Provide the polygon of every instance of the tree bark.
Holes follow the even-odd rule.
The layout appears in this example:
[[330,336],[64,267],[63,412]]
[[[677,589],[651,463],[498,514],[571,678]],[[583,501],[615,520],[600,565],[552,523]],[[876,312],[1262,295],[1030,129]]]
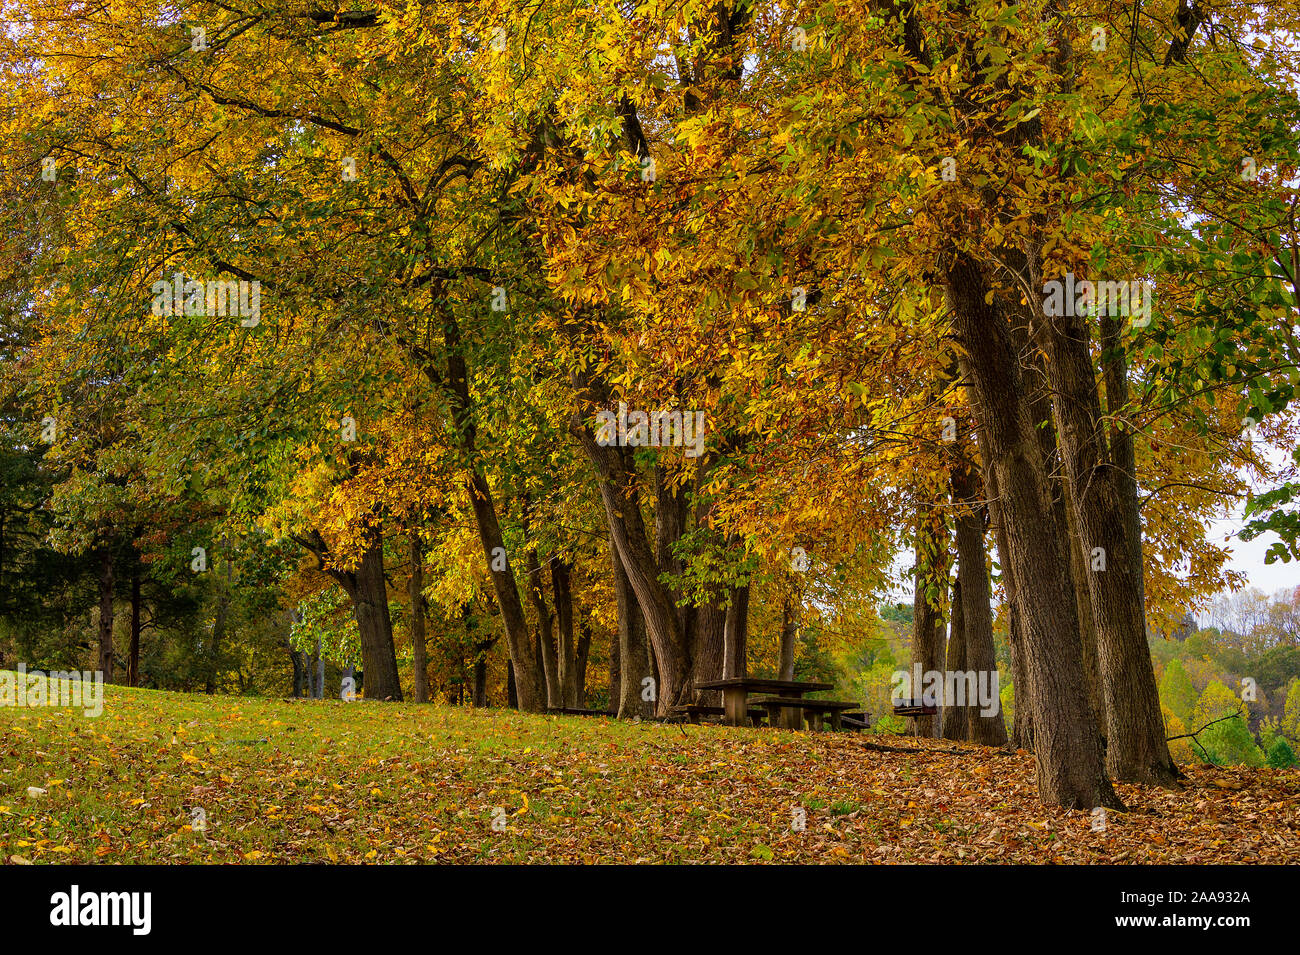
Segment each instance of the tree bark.
[[[977,687],[983,679],[991,689],[996,686],[997,669],[992,627],[991,592],[986,563],[983,522],[979,507],[980,489],[975,479],[973,467],[961,461],[952,471],[953,497],[957,508],[956,539],[960,571],[962,610],[965,638],[963,642],[964,658],[961,669],[977,673]],[[965,716],[967,738],[982,745],[1001,746],[1007,743],[1007,735],[999,701],[994,699],[995,713],[983,716],[979,706],[966,701]]]
[[415,703],[427,703],[429,699],[426,623],[427,606],[423,593],[423,551],[418,529],[411,527],[410,532],[410,555],[411,565],[408,589],[408,598],[411,623],[410,633],[412,642],[413,674],[413,697]]
[[1000,499],[995,476],[988,464],[989,452],[981,429],[977,428],[976,433],[982,466],[981,471],[989,499],[990,519],[996,545],[1003,587],[1006,597],[1014,705],[1010,742],[1016,749],[1032,751],[1032,709],[1027,667],[1025,663],[1021,625],[1017,600],[1017,588],[1013,569],[1010,559],[1006,531],[1001,512]]
[[747,655],[747,645],[750,591],[750,585],[746,584],[735,589],[732,593],[732,600],[726,612],[724,631],[724,678],[743,678],[748,676]]
[[590,621],[584,617],[579,626],[579,634],[576,654],[575,679],[576,686],[575,705],[580,708],[587,708],[587,675],[592,635]]
[[537,655],[541,662],[546,692],[546,705],[551,708],[564,706],[554,634],[554,614],[546,601],[545,586],[541,564],[535,552],[530,549],[527,554],[528,592],[537,620],[535,644]]
[[782,616],[778,679],[790,681],[794,679],[796,646],[801,605],[801,594],[792,586],[784,592],[782,604]]
[[654,715],[655,703],[643,700],[643,681],[651,675],[650,655],[645,628],[645,622],[634,590],[624,568],[620,554],[611,534],[610,551],[617,608],[617,648],[620,681],[617,695],[611,697],[611,706],[621,718]]
[[599,445],[590,429],[580,419],[572,422],[588,457],[596,467],[608,525],[621,561],[641,609],[657,666],[656,711],[665,716],[679,702],[686,702],[690,692],[692,665],[691,654],[672,594],[659,579],[659,568],[641,512],[640,495],[629,448]]
[[344,588],[352,603],[360,638],[365,699],[402,701],[402,694],[398,674],[383,562],[383,543],[380,531],[372,528],[368,533],[366,549],[355,571],[335,572],[334,576]]
[[1068,487],[1088,570],[1088,587],[1097,634],[1099,666],[1107,730],[1106,765],[1112,776],[1122,781],[1174,786],[1178,774],[1168,750],[1147,637],[1143,599],[1140,539],[1135,542],[1131,505],[1126,501],[1127,481],[1105,444],[1099,394],[1090,350],[1087,322],[1085,317],[1068,314],[1050,319],[1037,315],[1037,338],[1046,355],[1050,382],[1054,392],[1057,427],[1070,479]]
[[[546,686],[532,635],[529,630],[511,564],[505,558],[506,550],[489,485],[481,474],[474,472],[467,483],[482,547],[489,566],[507,637],[507,643],[512,664],[519,708],[527,712],[542,712],[547,705]],[[496,570],[501,560],[505,560],[504,569]]]
[[113,560],[110,547],[106,544],[100,547],[98,580],[99,588],[99,651],[98,667],[103,674],[104,683],[112,683],[114,666],[113,639],[114,612],[113,603],[114,573]]
[[[944,665],[945,671],[960,671],[966,669],[966,632],[962,594],[962,584],[963,566],[959,564],[957,576],[953,583],[949,632]],[[970,738],[969,707],[957,706],[953,700],[945,699],[942,714],[942,738],[961,742]]]
[[139,687],[139,668],[141,625],[141,581],[138,565],[132,573],[131,596],[131,617],[130,624],[131,630],[128,662],[127,685],[133,687]]
[[1123,808],[1107,776],[1086,693],[1081,648],[1074,628],[1061,624],[1061,609],[1070,607],[1063,580],[1069,566],[1056,534],[1041,453],[1026,400],[1026,391],[1007,323],[977,263],[966,253],[953,250],[946,272],[946,286],[958,341],[964,352],[963,364],[974,389],[976,413],[989,449],[988,466],[995,476],[1023,628],[1022,640],[1031,693],[1029,701],[1018,697],[1018,706],[1032,705],[1038,788],[1044,802],[1076,809]]
[[[913,628],[911,661],[913,674],[919,663],[922,675],[922,683],[911,687],[913,700],[924,700],[928,703],[938,703],[924,696],[924,675],[933,671],[942,671],[943,663],[941,658],[942,620],[937,608],[938,596],[927,596],[927,591],[947,586],[946,581],[940,582],[935,568],[940,553],[946,546],[946,530],[942,530],[942,517],[936,508],[929,504],[918,511],[914,552],[915,563]],[[936,734],[935,718],[931,716],[918,716],[914,718],[917,736],[932,737]]]
[[557,680],[560,693],[561,705],[567,708],[575,708],[578,704],[578,651],[575,632],[571,579],[571,566],[561,558],[552,556],[549,562],[558,636],[556,651],[558,665]]

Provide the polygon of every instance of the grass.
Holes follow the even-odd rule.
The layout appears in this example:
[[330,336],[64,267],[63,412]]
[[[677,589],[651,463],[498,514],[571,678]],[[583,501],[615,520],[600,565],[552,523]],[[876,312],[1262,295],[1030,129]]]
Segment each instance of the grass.
[[[987,861],[1010,862],[1300,862],[1300,770],[1189,768],[1187,784],[1177,791],[1121,786],[1130,813],[1110,813],[1104,831],[1093,831],[1089,814],[1041,807],[1036,795],[1031,755],[965,746],[958,755],[934,751],[954,744],[837,734],[669,725],[423,705],[217,697],[107,687],[102,717],[85,717],[80,710],[0,707],[0,861],[45,863],[418,862],[863,862]],[[873,751],[871,743],[898,747],[905,752]]]

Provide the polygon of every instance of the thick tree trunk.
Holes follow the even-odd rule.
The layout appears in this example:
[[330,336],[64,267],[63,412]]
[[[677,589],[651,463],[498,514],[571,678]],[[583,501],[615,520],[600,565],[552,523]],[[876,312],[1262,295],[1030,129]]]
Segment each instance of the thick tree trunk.
[[229,590],[227,584],[223,584],[218,598],[213,627],[211,642],[204,667],[205,677],[205,693],[209,694],[215,693],[217,670],[220,664],[220,656],[221,648],[224,643],[229,620]]
[[368,535],[368,545],[356,570],[335,574],[351,600],[359,633],[364,684],[364,699],[372,701],[388,699],[398,701],[402,699],[393,640],[383,560],[383,545],[381,533],[373,528]]
[[304,655],[293,649],[289,640],[285,639],[281,645],[288,650],[293,671],[292,684],[292,698],[297,699],[302,698],[305,679],[305,670]]
[[1088,571],[1088,586],[1097,633],[1099,665],[1107,730],[1106,766],[1112,775],[1121,781],[1174,785],[1178,774],[1168,751],[1146,631],[1140,544],[1134,540],[1133,504],[1126,501],[1127,481],[1105,445],[1099,395],[1090,350],[1086,318],[1069,314],[1039,321],[1036,336],[1047,357],[1049,377],[1054,392],[1057,427],[1070,480],[1068,484]]
[[98,668],[102,672],[104,682],[109,683],[113,682],[114,655],[113,642],[114,611],[113,604],[114,570],[111,549],[105,544],[99,551],[99,645]]
[[747,644],[750,594],[750,586],[746,584],[733,590],[731,603],[726,612],[724,631],[724,678],[743,678],[748,676]]
[[622,685],[620,647],[619,642],[619,629],[617,625],[611,632],[610,636],[608,670],[608,706],[611,711],[618,713]]
[[[960,671],[966,669],[966,632],[962,594],[962,575],[966,572],[964,565],[960,565],[952,588],[949,634],[945,655],[944,671]],[[945,698],[942,714],[942,738],[959,741],[968,740],[970,732],[969,707],[956,705],[954,700]]]
[[1062,543],[1055,533],[1045,472],[1008,323],[995,302],[986,300],[991,291],[977,263],[963,252],[953,252],[946,279],[956,336],[965,353],[963,363],[974,388],[976,413],[989,449],[988,466],[995,476],[1023,628],[1022,640],[1031,698],[1018,697],[1018,706],[1032,706],[1039,793],[1046,803],[1077,809],[1123,808],[1105,772],[1101,748],[1086,694],[1081,648],[1074,627],[1062,625],[1061,610],[1070,606],[1063,581],[1069,570]]
[[410,634],[412,643],[413,675],[413,697],[415,703],[427,703],[429,699],[426,623],[427,615],[426,601],[423,595],[423,552],[418,529],[412,528],[410,532],[410,555],[411,565],[408,589],[408,598],[411,623]]
[[684,608],[683,620],[687,628],[686,635],[692,646],[692,692],[697,702],[703,705],[721,705],[721,693],[717,690],[700,691],[693,688],[698,684],[722,679],[726,673],[726,629],[728,622],[728,610],[718,604],[710,603],[701,606]]
[[587,708],[587,677],[589,658],[592,636],[590,621],[584,617],[579,626],[579,634],[576,655],[576,690],[575,705],[580,708]]
[[571,566],[560,558],[552,557],[549,562],[557,624],[557,680],[562,707],[573,708],[578,705],[578,651],[575,632],[571,580]]
[[[939,554],[947,545],[941,514],[932,505],[921,509],[918,515],[914,550],[915,566],[914,583],[915,587],[911,662],[913,674],[919,664],[922,675],[922,683],[911,687],[912,699],[934,704],[939,701],[924,697],[925,674],[943,669],[942,653],[943,623],[937,608],[939,597],[930,592],[949,585],[939,579],[935,566]],[[936,735],[936,719],[930,716],[918,716],[914,719],[917,736],[932,737]]]
[[783,594],[778,679],[790,681],[794,679],[796,646],[801,605],[801,594],[792,586]]
[[611,535],[610,550],[618,622],[617,648],[620,681],[617,694],[611,697],[611,706],[621,718],[647,717],[655,713],[655,703],[643,699],[644,680],[651,676],[650,654],[645,628],[645,622],[636,596],[624,567],[617,547]]
[[473,666],[473,690],[472,705],[477,708],[484,708],[488,707],[487,692],[487,676],[488,670],[486,657],[481,650],[476,657]]
[[1104,738],[1104,706],[1100,685],[1096,631],[1091,612],[1086,569],[1070,503],[1068,470],[1062,460],[1056,432],[1056,422],[1047,368],[1041,350],[1033,344],[1031,335],[1032,309],[1028,304],[1012,312],[1012,338],[1022,363],[1033,369],[1028,381],[1030,411],[1039,442],[1052,500],[1052,515],[1059,539],[1068,543],[1067,552],[1069,572],[1063,580],[1070,606],[1075,607],[1075,624],[1081,648],[1088,697],[1099,732]]
[[545,682],[547,706],[554,708],[564,706],[554,632],[554,615],[546,600],[545,588],[542,566],[534,550],[529,550],[527,557],[529,599],[533,606],[537,621],[535,644],[537,655],[541,662]]
[[1010,742],[1017,749],[1032,751],[1032,710],[1027,668],[1025,664],[1021,623],[1018,610],[1016,581],[1009,554],[1006,531],[1001,512],[1000,499],[995,476],[987,464],[990,455],[981,429],[976,428],[976,432],[982,465],[981,470],[989,500],[990,520],[994,534],[1006,603],[1011,661],[1014,706]]
[[311,671],[309,675],[309,688],[311,697],[315,699],[323,699],[324,691],[324,678],[325,662],[322,655],[321,639],[317,637],[311,659]]
[[599,445],[590,429],[579,420],[572,423],[588,457],[596,467],[608,525],[621,561],[641,609],[656,663],[657,676],[656,691],[658,714],[665,715],[679,702],[686,702],[690,691],[692,668],[691,654],[672,595],[659,579],[659,568],[641,512],[640,497],[630,449]]
[[540,712],[546,708],[546,683],[536,651],[533,636],[529,631],[513,571],[509,562],[489,485],[482,475],[476,472],[471,475],[468,489],[484,554],[489,566],[506,633],[508,649],[513,668],[518,706],[526,712]]
[[1074,599],[1089,699],[1099,734],[1103,739],[1107,736],[1104,699],[1101,686],[1097,632],[1092,611],[1088,580],[1089,566],[1083,550],[1082,540],[1069,498],[1068,476],[1061,481],[1061,493],[1063,498],[1053,509],[1061,512],[1057,519],[1057,526],[1065,528],[1063,540],[1068,540],[1072,583],[1070,590]]
[[133,687],[139,687],[139,668],[142,602],[140,573],[138,567],[133,572],[131,590],[131,617],[130,624],[131,630],[128,662],[127,685]]
[[[965,638],[963,642],[964,658],[962,669],[974,672],[977,676],[976,687],[984,685],[996,690],[997,665],[993,637],[990,584],[987,571],[983,523],[979,508],[980,492],[973,469],[963,463],[953,467],[952,475],[954,504],[958,508],[956,520],[956,540],[960,571],[962,610]],[[974,742],[990,746],[1004,746],[1008,739],[999,701],[994,694],[992,715],[983,715],[980,705],[967,701],[965,717],[968,738]]]

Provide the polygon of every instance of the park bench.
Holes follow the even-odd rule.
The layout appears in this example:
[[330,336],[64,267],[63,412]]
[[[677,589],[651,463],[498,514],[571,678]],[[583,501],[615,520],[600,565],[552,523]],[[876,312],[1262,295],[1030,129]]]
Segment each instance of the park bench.
[[[673,708],[673,712],[683,714],[689,722],[699,724],[701,716],[726,716],[726,709],[722,706],[712,706],[700,704],[687,704]],[[760,726],[765,712],[760,708],[749,707],[747,711],[747,716],[753,726]]]
[[798,729],[805,719],[809,729],[816,731],[823,729],[823,717],[829,714],[832,730],[840,730],[842,726],[841,714],[860,705],[858,702],[846,701],[810,700],[794,697],[768,697],[757,699],[757,703],[768,711],[770,726],[783,725],[789,727],[793,722]]
[[900,699],[893,701],[893,715],[912,719],[912,727],[914,736],[917,730],[916,717],[937,715],[938,709],[936,705],[924,703],[924,700]]
[[841,724],[844,728],[852,730],[864,730],[870,728],[870,714],[865,711],[845,711],[840,714],[840,718]]
[[[833,689],[832,684],[742,677],[694,684],[696,690],[720,690],[723,696],[724,720],[728,725],[741,726],[749,719],[748,694],[756,692],[776,693],[786,698],[800,698],[807,693]],[[786,708],[780,715],[792,722],[787,728],[802,729],[802,718],[798,709]]]

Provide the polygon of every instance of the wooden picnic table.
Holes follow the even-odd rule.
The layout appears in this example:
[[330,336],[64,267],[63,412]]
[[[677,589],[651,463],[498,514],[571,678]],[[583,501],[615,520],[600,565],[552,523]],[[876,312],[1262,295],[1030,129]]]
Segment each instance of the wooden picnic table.
[[[747,700],[748,694],[757,692],[770,693],[774,692],[795,699],[800,698],[806,693],[833,689],[833,684],[741,677],[694,684],[697,690],[720,690],[723,696],[724,722],[733,726],[744,726],[746,721],[748,710]],[[786,727],[798,729],[802,727],[802,714],[796,707],[786,707],[781,709]]]
[[824,722],[823,717],[829,714],[832,730],[838,731],[842,728],[841,713],[859,707],[860,703],[852,701],[807,700],[797,697],[765,697],[755,701],[767,710],[770,726],[783,725],[789,727],[793,722],[793,728],[802,728],[805,719],[810,730],[818,731],[823,729]]

